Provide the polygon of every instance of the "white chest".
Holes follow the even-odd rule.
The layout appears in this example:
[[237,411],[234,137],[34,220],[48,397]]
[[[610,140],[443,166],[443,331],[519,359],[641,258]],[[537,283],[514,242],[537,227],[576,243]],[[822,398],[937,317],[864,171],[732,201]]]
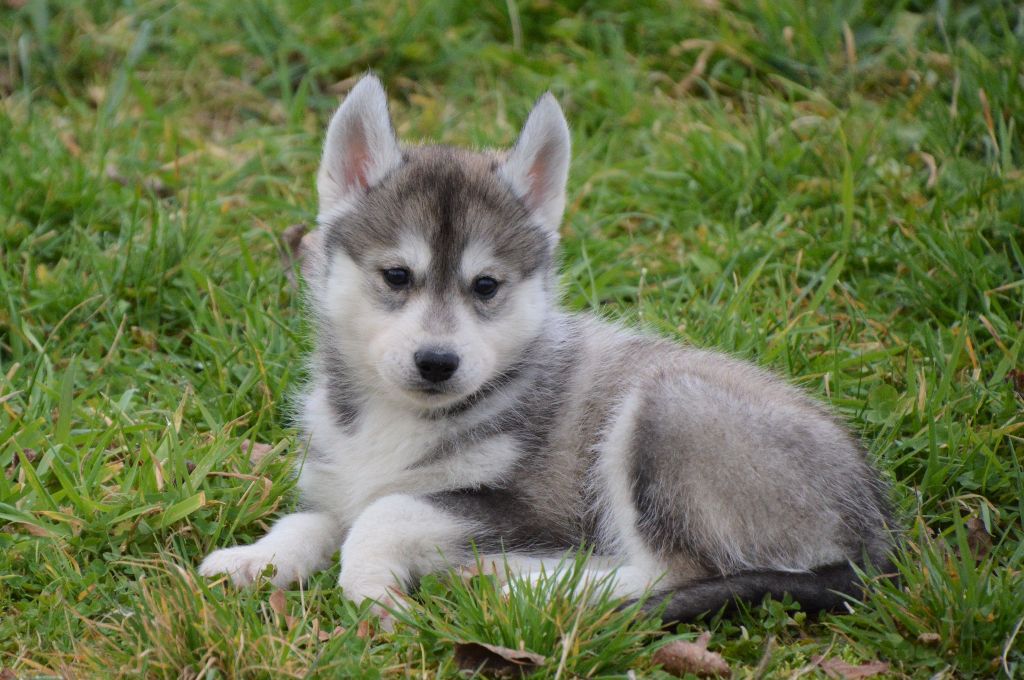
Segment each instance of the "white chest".
[[427,420],[380,405],[371,405],[361,412],[356,426],[352,428],[339,427],[330,408],[325,389],[314,388],[304,402],[303,422],[310,437],[311,452],[300,470],[298,486],[304,499],[320,509],[330,512],[348,526],[366,506],[382,496],[399,493],[423,494],[495,483],[501,480],[512,469],[518,448],[510,437],[498,436],[469,444],[427,465],[419,463],[438,446],[445,434],[445,422]]

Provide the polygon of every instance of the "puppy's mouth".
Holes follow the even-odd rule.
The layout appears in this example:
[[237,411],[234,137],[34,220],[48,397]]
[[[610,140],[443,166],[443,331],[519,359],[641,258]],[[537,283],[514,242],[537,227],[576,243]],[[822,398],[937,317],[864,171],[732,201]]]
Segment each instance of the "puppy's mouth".
[[434,385],[414,388],[414,390],[420,394],[430,396],[450,394],[451,390],[446,389],[442,387]]
[[406,391],[414,400],[424,406],[432,408],[442,407],[460,400],[466,396],[465,387],[457,382],[431,383],[424,381],[408,386]]
[[417,381],[407,387],[408,391],[425,398],[458,397],[462,391],[457,383],[451,381],[447,381],[442,383],[432,383],[425,381]]

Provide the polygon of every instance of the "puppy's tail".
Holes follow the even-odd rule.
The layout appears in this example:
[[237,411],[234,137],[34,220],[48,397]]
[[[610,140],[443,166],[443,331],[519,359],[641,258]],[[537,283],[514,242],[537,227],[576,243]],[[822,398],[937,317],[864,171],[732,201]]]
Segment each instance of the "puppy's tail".
[[862,581],[849,561],[825,566],[806,572],[768,571],[753,571],[695,581],[670,592],[652,596],[645,605],[645,610],[653,610],[664,605],[662,619],[666,623],[691,621],[703,614],[714,613],[724,608],[728,610],[735,609],[738,602],[759,603],[766,594],[777,600],[782,600],[787,594],[800,603],[802,610],[811,613],[834,610],[853,597],[861,597],[863,588]]

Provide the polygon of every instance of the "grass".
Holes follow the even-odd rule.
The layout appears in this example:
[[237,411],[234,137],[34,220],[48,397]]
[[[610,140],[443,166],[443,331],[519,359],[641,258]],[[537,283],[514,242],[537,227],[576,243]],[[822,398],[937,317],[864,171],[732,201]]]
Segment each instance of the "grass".
[[[772,367],[831,403],[863,438],[889,479],[908,531],[898,558],[901,584],[875,583],[851,614],[808,619],[790,603],[773,602],[675,631],[690,640],[705,628],[738,677],[822,677],[815,655],[889,662],[893,677],[1014,677],[1024,672],[1024,414],[1024,11],[1013,2],[807,1],[604,2],[389,0],[331,9],[312,2],[207,3],[7,0],[0,15],[0,665],[20,675],[196,677],[273,676],[455,676],[455,639],[528,646],[548,659],[542,677],[657,675],[655,625],[602,600],[587,608],[569,587],[550,599],[523,593],[504,605],[488,581],[433,580],[395,633],[374,632],[336,590],[332,571],[281,600],[266,587],[240,592],[195,577],[194,566],[211,548],[254,539],[291,503],[288,393],[299,382],[309,334],[277,258],[284,227],[314,219],[314,172],[326,118],[354,77],[372,66],[388,85],[400,135],[471,145],[509,145],[535,96],[549,87],[558,95],[573,126],[574,159],[563,239],[567,304],[641,324],[697,345],[720,347]],[[275,444],[274,453],[252,465],[239,446],[244,438]]]

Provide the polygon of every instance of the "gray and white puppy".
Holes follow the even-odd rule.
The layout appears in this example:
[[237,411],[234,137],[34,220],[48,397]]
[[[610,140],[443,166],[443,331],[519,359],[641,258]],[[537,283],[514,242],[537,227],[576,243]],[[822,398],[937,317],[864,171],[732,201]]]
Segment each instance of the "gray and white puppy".
[[312,375],[301,404],[301,424],[310,447],[298,478],[303,510],[283,517],[256,544],[213,551],[199,567],[203,575],[227,573],[235,583],[250,583],[272,563],[277,584],[286,585],[330,564],[332,554],[341,547],[340,584],[349,598],[387,603],[392,589],[405,590],[424,574],[474,561],[473,551],[507,554],[514,568],[532,577],[543,564],[583,544],[594,548],[593,575],[614,571],[615,592],[637,598],[649,588],[669,599],[666,615],[683,620],[741,599],[790,594],[812,610],[833,607],[858,586],[853,564],[884,564],[891,545],[884,487],[854,439],[823,407],[798,390],[751,364],[711,351],[690,348],[558,307],[556,251],[570,157],[570,135],[560,107],[549,93],[539,99],[510,152],[476,152],[441,146],[402,146],[395,137],[380,80],[368,75],[357,84],[331,120],[318,176],[319,228],[307,249],[305,271],[317,330]]

